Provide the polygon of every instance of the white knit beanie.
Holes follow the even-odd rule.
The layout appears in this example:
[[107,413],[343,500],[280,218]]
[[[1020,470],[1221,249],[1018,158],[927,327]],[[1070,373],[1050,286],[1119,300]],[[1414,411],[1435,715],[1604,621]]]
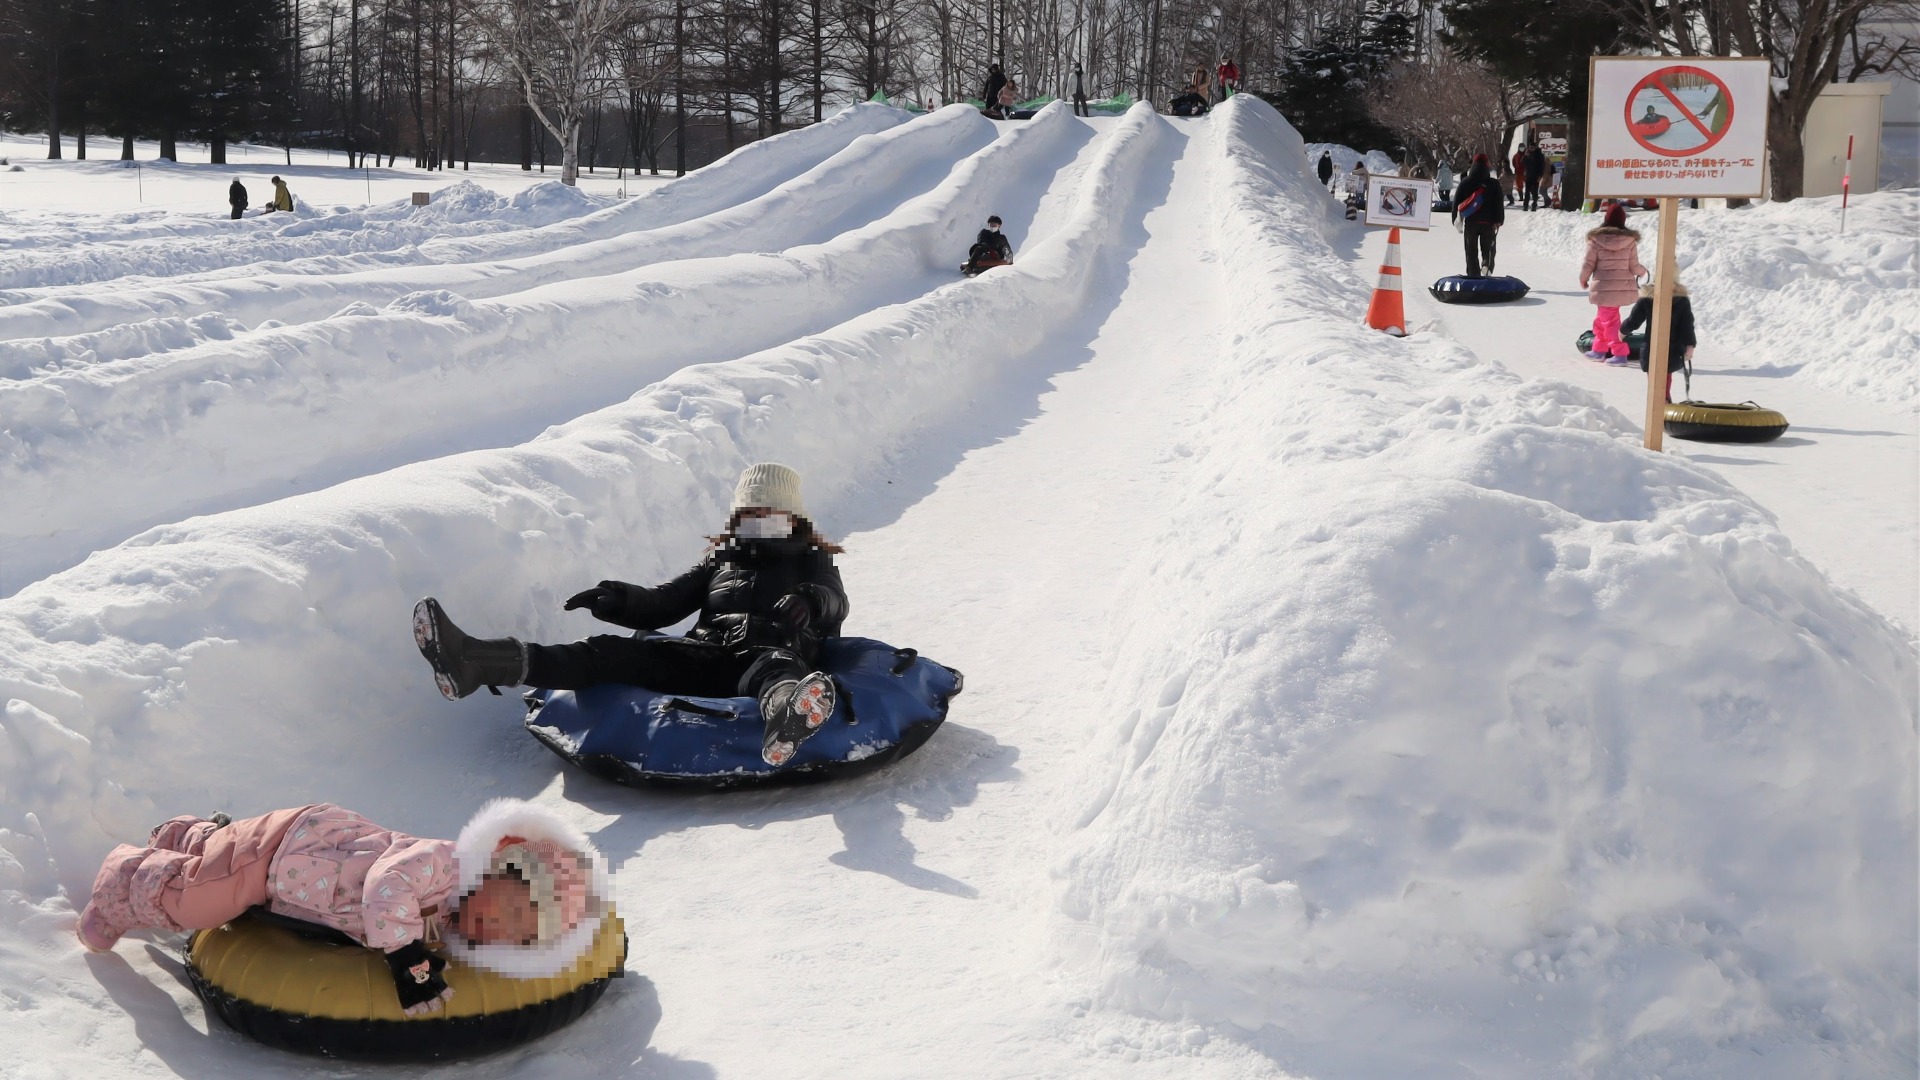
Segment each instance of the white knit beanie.
[[806,516],[801,496],[799,474],[790,467],[775,463],[759,463],[749,466],[741,475],[733,497],[731,509],[737,511],[747,508],[764,508],[788,513],[797,516]]

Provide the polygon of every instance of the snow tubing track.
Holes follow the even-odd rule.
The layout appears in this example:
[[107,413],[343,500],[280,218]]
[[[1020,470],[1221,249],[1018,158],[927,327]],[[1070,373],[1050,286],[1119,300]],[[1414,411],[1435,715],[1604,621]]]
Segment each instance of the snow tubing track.
[[622,972],[628,948],[622,921],[609,911],[591,948],[567,972],[552,978],[510,978],[451,958],[443,976],[455,992],[439,1015],[406,1017],[392,989],[392,977],[381,954],[331,929],[257,911],[220,928],[195,933],[188,944],[186,969],[193,987],[211,1013],[242,1035],[279,1049],[334,1058],[402,1062],[443,1061],[491,1053],[550,1034],[584,1015]]
[[1522,280],[1509,276],[1489,277],[1470,277],[1463,275],[1453,275],[1439,278],[1429,289],[1430,295],[1439,302],[1451,304],[1488,304],[1514,301],[1524,298],[1530,290]]
[[1783,435],[1789,426],[1783,414],[1750,402],[1738,404],[1720,404],[1686,401],[1668,404],[1666,411],[1666,432],[1676,438],[1694,441],[1755,443],[1770,441]]
[[606,780],[636,786],[688,787],[713,790],[801,783],[856,776],[898,761],[923,746],[945,720],[949,702],[964,686],[961,673],[905,650],[866,638],[844,637],[823,641],[820,663],[839,688],[839,701],[825,726],[800,746],[790,764],[775,769],[760,758],[764,721],[752,697],[713,698],[666,694],[631,685],[605,684],[576,691],[539,691],[528,694],[527,731],[562,758]]

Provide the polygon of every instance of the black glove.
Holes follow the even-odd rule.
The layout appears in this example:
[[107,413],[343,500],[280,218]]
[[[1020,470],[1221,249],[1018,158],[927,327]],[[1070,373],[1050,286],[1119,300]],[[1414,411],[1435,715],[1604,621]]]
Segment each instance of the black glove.
[[786,633],[797,636],[807,630],[813,618],[813,609],[811,601],[805,596],[796,592],[784,596],[774,605],[773,612],[775,619]]
[[565,602],[562,610],[573,610],[586,607],[594,617],[603,621],[615,621],[619,614],[625,610],[628,604],[627,586],[621,582],[608,580],[600,582],[598,586],[576,593]]
[[441,974],[447,963],[445,959],[430,953],[421,941],[416,940],[384,955],[394,977],[398,997],[403,1010],[411,1012],[421,1006],[428,1005],[447,993],[448,987]]

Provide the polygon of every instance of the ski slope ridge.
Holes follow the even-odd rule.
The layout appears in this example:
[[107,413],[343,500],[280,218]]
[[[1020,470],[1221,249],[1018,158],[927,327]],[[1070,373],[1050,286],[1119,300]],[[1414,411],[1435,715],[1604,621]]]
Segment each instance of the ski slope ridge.
[[[86,331],[121,322],[216,312],[249,324],[287,324],[322,318],[355,303],[381,305],[412,292],[447,290],[474,299],[525,291],[541,284],[616,273],[663,261],[777,249],[826,238],[871,220],[876,211],[927,189],[946,174],[953,162],[993,138],[993,126],[971,109],[954,108],[853,140],[824,163],[751,200],[656,229],[619,234],[537,254],[477,263],[428,263],[330,274],[252,275],[247,278],[77,296],[0,310],[0,337],[32,335],[49,322]],[[25,357],[86,353],[84,342],[65,347],[58,341],[28,346]],[[20,364],[0,350],[0,371]],[[865,186],[837,181],[859,173]]]
[[1168,1021],[1224,1021],[1248,1044],[1298,1076],[1860,1077],[1911,1073],[1915,1046],[1915,653],[1899,632],[1796,555],[1770,516],[1710,471],[1638,448],[1634,425],[1583,390],[1517,379],[1440,338],[1391,339],[1358,325],[1358,284],[1319,234],[1328,203],[1299,169],[1301,140],[1267,106],[1241,96],[1213,114],[1218,169],[1213,214],[1232,301],[1235,343],[1207,374],[1216,406],[1188,440],[1195,480],[1122,582],[1138,617],[1120,618],[1109,709],[1124,720],[1089,754],[1078,797],[1060,806],[1062,941],[1109,1007]]
[[179,283],[264,273],[338,273],[367,268],[378,261],[474,262],[526,256],[703,217],[762,194],[819,164],[856,138],[906,122],[912,114],[877,104],[858,104],[816,124],[748,144],[711,165],[610,206],[555,181],[536,184],[507,199],[465,181],[438,188],[427,208],[398,200],[366,208],[298,206],[294,213],[247,219],[240,227],[224,219],[159,211],[96,215],[77,244],[72,214],[40,226],[30,213],[0,212],[9,227],[0,252],[0,290],[0,304],[92,292],[82,285],[125,277],[163,279]]
[[[933,190],[831,243],[773,254],[685,261],[611,277],[543,286],[509,298],[473,303],[447,292],[422,294],[331,320],[126,365],[98,365],[50,387],[45,379],[0,388],[0,429],[35,433],[33,443],[15,439],[0,470],[12,475],[0,504],[21,507],[19,530],[0,530],[0,550],[10,567],[0,586],[50,571],[61,553],[111,543],[181,510],[210,511],[384,467],[428,447],[484,445],[599,405],[686,364],[733,356],[817,330],[949,281],[958,237],[991,209],[1005,209],[1017,227],[1088,130],[1054,109],[974,153]],[[197,451],[177,456],[138,450],[162,444]],[[439,408],[424,416],[417,402],[431,399]]]

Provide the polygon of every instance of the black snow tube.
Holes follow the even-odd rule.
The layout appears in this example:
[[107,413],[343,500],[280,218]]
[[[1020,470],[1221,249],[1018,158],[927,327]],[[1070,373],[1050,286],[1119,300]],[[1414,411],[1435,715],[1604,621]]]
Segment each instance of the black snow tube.
[[[1647,338],[1643,335],[1627,335],[1624,340],[1629,347],[1629,357],[1645,369],[1648,363]],[[1594,335],[1592,329],[1581,332],[1575,343],[1577,351],[1584,356],[1591,351]]]
[[1464,275],[1450,275],[1437,280],[1429,289],[1430,295],[1439,302],[1450,304],[1491,304],[1515,301],[1525,297],[1531,289],[1522,280],[1508,276],[1469,277]]
[[1788,430],[1789,425],[1783,414],[1750,402],[1735,404],[1718,404],[1690,401],[1667,405],[1665,427],[1666,433],[1676,438],[1694,441],[1752,443],[1766,442],[1778,438]]
[[333,930],[257,911],[217,929],[195,932],[188,945],[186,970],[194,988],[212,1014],[243,1035],[279,1049],[342,1059],[403,1062],[443,1061],[484,1055],[544,1036],[578,1019],[605,993],[611,979],[622,975],[627,944],[621,919],[609,909],[591,946],[570,969],[553,978],[513,978],[451,959],[443,974],[455,992],[440,1014],[409,1018],[401,1011],[386,961],[380,954]]

